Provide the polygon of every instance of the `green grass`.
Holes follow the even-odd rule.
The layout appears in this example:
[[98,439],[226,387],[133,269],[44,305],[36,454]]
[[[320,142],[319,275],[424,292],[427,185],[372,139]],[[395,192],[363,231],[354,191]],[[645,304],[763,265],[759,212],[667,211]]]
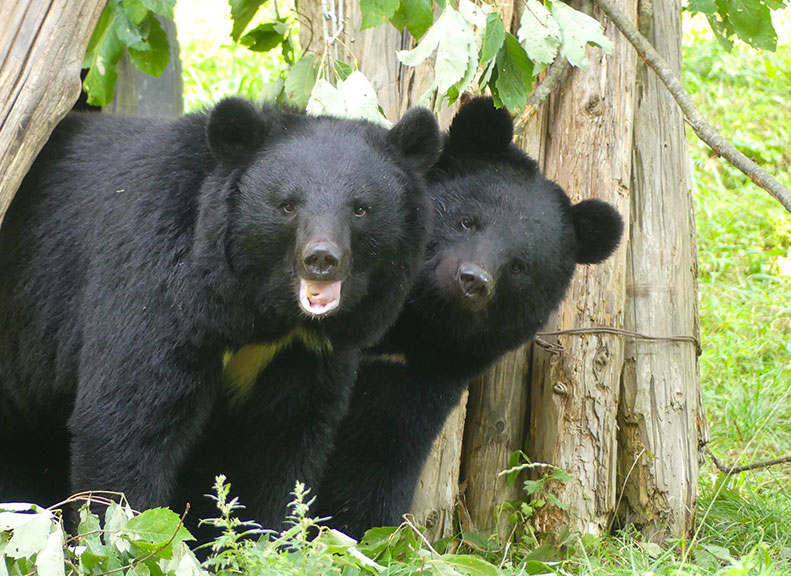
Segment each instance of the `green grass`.
[[[791,216],[773,199],[732,166],[719,159],[690,132],[691,155],[694,169],[699,268],[699,298],[703,352],[700,361],[703,393],[711,434],[711,449],[730,464],[743,464],[787,455],[791,448]],[[791,189],[791,107],[787,103],[791,90],[791,46],[784,44],[774,53],[757,53],[740,44],[727,54],[712,40],[695,35],[686,37],[684,82],[705,117],[727,138],[787,187]],[[743,473],[723,483],[709,463],[702,471],[698,515],[700,541],[708,546],[721,547],[737,558],[766,559],[780,573],[791,574],[791,465]]]
[[[233,43],[230,36],[231,29],[230,6],[221,0],[177,0],[176,15],[184,84],[184,107],[187,112],[196,110],[229,95],[242,95],[254,100],[260,97],[268,83],[273,82],[287,67],[278,49],[268,53],[255,53]],[[252,25],[273,17],[273,3],[261,7]],[[285,14],[290,11],[291,1],[281,3],[281,13]]]
[[[735,462],[738,458],[745,462],[782,455],[791,448],[791,265],[791,219],[779,204],[731,166],[718,159],[693,135],[690,139],[696,184],[696,208],[699,256],[700,311],[704,352],[701,358],[704,399],[711,427],[712,448]],[[724,53],[713,42],[699,39],[685,50],[685,82],[706,117],[716,123],[723,134],[790,189],[791,113],[787,98],[791,91],[791,46],[780,46],[777,52],[757,54],[740,45],[730,54]]]

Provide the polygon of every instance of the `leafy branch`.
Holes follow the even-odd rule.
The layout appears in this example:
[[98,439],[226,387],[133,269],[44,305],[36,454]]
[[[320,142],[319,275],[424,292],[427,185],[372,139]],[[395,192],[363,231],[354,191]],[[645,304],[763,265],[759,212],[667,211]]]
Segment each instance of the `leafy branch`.
[[787,211],[791,213],[791,193],[771,175],[741,152],[706,122],[695,106],[691,97],[684,87],[681,81],[661,55],[655,50],[651,44],[635,27],[624,13],[610,0],[594,0],[597,4],[635,48],[638,54],[657,75],[677,102],[688,122],[698,136],[711,147],[715,154],[724,158],[741,171],[760,187],[767,191],[783,205]]

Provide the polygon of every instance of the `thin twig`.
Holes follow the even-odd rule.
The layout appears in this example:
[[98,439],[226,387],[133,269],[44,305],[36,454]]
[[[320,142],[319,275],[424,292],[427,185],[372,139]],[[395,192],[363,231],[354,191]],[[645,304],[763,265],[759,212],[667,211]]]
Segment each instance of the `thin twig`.
[[708,124],[697,110],[689,93],[685,90],[681,81],[668,64],[645,37],[640,33],[621,10],[615,6],[612,0],[595,0],[596,3],[634,47],[638,54],[657,75],[677,102],[688,122],[698,136],[711,147],[715,154],[724,158],[750,178],[757,185],[767,191],[784,206],[787,211],[791,213],[791,193],[773,177],[737,149]]
[[711,450],[707,448],[706,451],[716,468],[721,472],[729,475],[747,471],[770,467],[776,465],[787,463],[791,463],[791,455],[779,458],[763,461],[755,462],[747,465],[739,466],[728,466],[723,463],[715,456]]
[[414,531],[427,547],[431,553],[437,557],[440,557],[440,554],[436,551],[428,540],[425,536],[414,524],[410,519],[411,515],[407,514],[403,514],[404,524],[411,528]]

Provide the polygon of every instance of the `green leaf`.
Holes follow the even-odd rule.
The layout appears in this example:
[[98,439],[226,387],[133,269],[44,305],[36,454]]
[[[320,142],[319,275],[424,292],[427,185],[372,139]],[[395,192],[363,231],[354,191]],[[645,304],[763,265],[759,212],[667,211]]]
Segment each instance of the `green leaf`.
[[284,85],[286,101],[300,109],[305,109],[316,81],[319,70],[319,62],[316,62],[315,56],[311,54],[306,54],[292,67],[286,80]]
[[138,27],[127,15],[125,11],[119,8],[115,10],[113,17],[112,23],[119,40],[128,48],[134,48],[140,50],[147,50],[150,46],[147,41],[150,25],[148,21],[148,16],[154,17],[149,12]]
[[169,62],[170,56],[169,44],[166,32],[164,31],[156,17],[150,13],[145,22],[149,28],[143,49],[139,49],[128,47],[128,52],[132,61],[141,72],[156,77],[160,76],[165,69]]
[[432,0],[401,0],[399,7],[390,20],[391,24],[401,31],[405,26],[411,35],[416,39],[420,39],[433,23],[433,4]]
[[228,0],[231,7],[231,15],[233,22],[231,36],[234,42],[238,42],[241,35],[247,27],[259,8],[266,0]]
[[537,0],[528,0],[520,21],[520,25],[517,36],[528,56],[535,64],[534,74],[538,74],[553,62],[557,55],[558,49],[562,43],[560,26],[546,7]]
[[399,0],[360,0],[360,8],[362,16],[361,30],[381,25],[389,21],[399,8]]
[[715,0],[690,0],[686,8],[693,14],[697,13],[712,14],[716,12],[717,8]]
[[558,0],[551,3],[551,12],[560,27],[561,35],[563,41],[561,51],[571,64],[580,68],[587,68],[588,62],[585,56],[585,48],[588,43],[601,47],[607,53],[611,53],[615,45],[604,35],[602,26],[598,21],[577,11]]
[[348,118],[362,118],[389,127],[390,123],[382,114],[376,93],[369,81],[362,72],[354,71],[346,80],[339,82],[336,88],[322,78],[317,81],[312,92],[307,108],[309,114],[325,114]]
[[481,63],[486,63],[496,56],[502,46],[505,39],[505,27],[498,13],[492,12],[487,17],[486,26],[483,38],[480,57]]
[[128,18],[136,25],[140,25],[148,14],[150,9],[145,4],[143,0],[123,0],[123,4],[124,10]]
[[718,42],[725,50],[730,51],[733,47],[733,42],[729,37],[734,33],[728,22],[724,22],[719,18],[718,14],[707,14],[706,17],[715,35],[715,37]]
[[43,550],[47,544],[49,536],[54,527],[54,520],[51,513],[47,512],[30,515],[30,519],[26,522],[18,526],[13,530],[13,534],[5,550],[5,554],[9,557],[17,559],[22,558],[29,558]]
[[164,546],[168,541],[172,539],[171,543],[159,553],[160,557],[169,558],[173,546],[185,540],[193,540],[192,535],[181,525],[179,515],[166,508],[153,508],[145,511],[139,515],[130,519],[122,530],[122,534],[127,538],[137,547],[147,552],[153,552]]
[[532,85],[532,63],[516,38],[511,33],[506,33],[506,39],[496,58],[497,74],[494,84],[497,97],[509,111],[521,110],[526,105],[528,96]]
[[334,60],[334,70],[337,77],[342,81],[346,79],[353,71],[352,66],[340,60]]
[[777,43],[777,37],[773,25],[769,8],[759,0],[727,0],[727,16],[739,38],[755,48],[775,51]]
[[115,502],[113,502],[108,505],[105,515],[103,539],[106,545],[113,546],[121,552],[126,553],[130,551],[131,545],[128,541],[122,537],[122,531],[130,519],[134,516],[132,511],[128,506],[124,506]]
[[466,22],[472,26],[481,30],[486,26],[487,13],[491,12],[491,8],[486,4],[482,4],[479,6],[470,0],[458,0],[457,5],[458,12],[459,12]]
[[87,103],[96,106],[105,106],[111,102],[114,94],[114,88],[117,78],[117,65],[124,53],[124,43],[119,39],[114,25],[116,5],[112,2],[108,2],[104,9],[91,39],[82,68],[90,68],[83,83],[85,91],[88,96]]
[[471,576],[499,576],[499,572],[495,566],[486,561],[482,558],[476,556],[466,555],[445,554],[440,557],[441,561],[446,565],[450,567],[458,570],[464,574]]
[[174,15],[174,9],[176,0],[142,0],[142,3],[150,10],[156,14],[173,21]]
[[63,544],[63,532],[59,525],[55,525],[55,529],[50,533],[44,547],[38,554],[36,558],[35,565],[38,576],[65,576],[65,568]]
[[287,23],[283,18],[278,20],[267,22],[258,26],[250,31],[240,39],[239,43],[245,46],[252,51],[263,52],[267,52],[282,43],[286,38],[289,31],[289,27]]
[[283,91],[285,82],[282,77],[278,77],[276,80],[270,83],[263,85],[259,93],[261,100],[265,102],[278,102]]
[[[415,66],[421,63],[436,50],[435,73],[435,78],[432,88],[437,88],[440,94],[445,94],[449,88],[457,83],[466,75],[471,52],[470,45],[476,41],[472,28],[462,15],[452,7],[448,5],[438,19],[426,33],[420,43],[413,50],[397,52],[397,56],[401,62],[409,66]],[[474,53],[477,60],[477,45]]]

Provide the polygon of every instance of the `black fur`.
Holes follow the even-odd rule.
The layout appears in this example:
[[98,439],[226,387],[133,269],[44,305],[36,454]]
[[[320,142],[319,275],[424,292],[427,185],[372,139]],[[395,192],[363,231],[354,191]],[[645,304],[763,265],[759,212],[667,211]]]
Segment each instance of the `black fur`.
[[[73,113],[58,126],[14,198],[0,233],[0,494],[0,500],[35,500],[50,505],[61,490],[43,478],[20,482],[20,469],[40,473],[63,466],[66,441],[70,447],[70,490],[103,489],[125,492],[132,506],[140,509],[172,503],[175,479],[203,433],[222,387],[223,357],[247,345],[294,340],[274,362],[271,386],[241,395],[255,401],[245,419],[277,417],[266,430],[276,429],[272,441],[283,443],[264,464],[267,518],[279,513],[293,479],[331,448],[333,427],[343,411],[356,367],[357,349],[378,339],[395,318],[420,263],[429,224],[429,206],[419,172],[436,161],[440,137],[433,118],[418,111],[407,116],[390,131],[367,122],[298,115],[229,98],[210,111],[173,121]],[[333,315],[312,318],[298,305],[300,262],[306,245],[318,240],[337,243],[350,264],[336,273],[343,282],[340,305]],[[353,212],[360,203],[368,209],[362,217]],[[303,340],[322,345],[302,350]]]
[[471,378],[484,371],[503,354],[529,341],[561,301],[578,262],[597,263],[612,253],[620,239],[623,224],[615,209],[601,201],[586,201],[573,206],[561,188],[541,175],[535,162],[512,144],[512,123],[507,110],[495,110],[490,99],[478,98],[465,105],[453,120],[442,157],[429,175],[429,191],[435,207],[434,229],[423,266],[397,323],[364,360],[353,392],[347,417],[343,421],[318,494],[318,513],[332,516],[331,524],[358,538],[368,527],[401,523],[401,515],[408,511],[419,475],[437,434]]

